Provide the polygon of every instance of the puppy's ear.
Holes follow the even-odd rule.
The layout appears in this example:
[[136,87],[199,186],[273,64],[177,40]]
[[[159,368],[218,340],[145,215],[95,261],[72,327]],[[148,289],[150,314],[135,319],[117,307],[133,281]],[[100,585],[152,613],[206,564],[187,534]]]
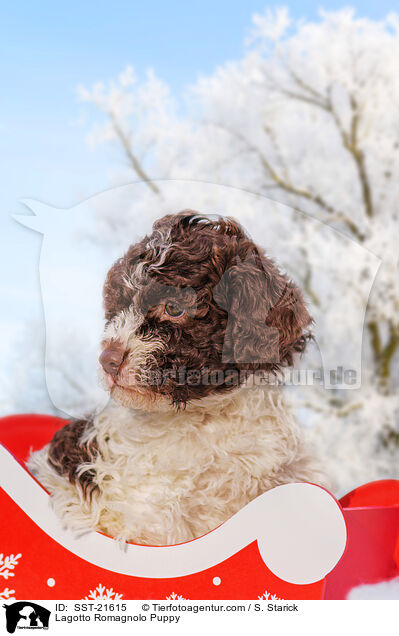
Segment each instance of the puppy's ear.
[[309,335],[303,332],[312,321],[300,291],[285,275],[281,274],[272,261],[262,255],[256,248],[242,261],[238,258],[236,263],[226,271],[213,293],[216,302],[228,315],[222,358],[223,363],[232,363],[244,369],[275,369],[287,364],[292,365],[295,352],[303,351]]

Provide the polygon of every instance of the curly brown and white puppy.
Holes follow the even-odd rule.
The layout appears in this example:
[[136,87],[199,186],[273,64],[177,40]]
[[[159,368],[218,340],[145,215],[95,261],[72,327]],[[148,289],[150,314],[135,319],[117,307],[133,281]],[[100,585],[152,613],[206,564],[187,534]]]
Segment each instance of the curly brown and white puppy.
[[282,402],[280,389],[268,382],[267,376],[292,363],[296,353],[305,350],[311,320],[300,291],[245,233],[241,226],[231,218],[212,220],[189,210],[176,215],[167,215],[154,224],[152,234],[131,247],[108,273],[104,289],[106,323],[100,360],[111,399],[104,411],[86,420],[69,422],[44,449],[32,455],[27,465],[50,492],[56,509],[68,526],[79,530],[93,528],[117,537],[143,544],[173,544],[193,539],[218,526],[261,493],[282,483],[302,481],[324,484],[324,476],[306,446],[298,426]]

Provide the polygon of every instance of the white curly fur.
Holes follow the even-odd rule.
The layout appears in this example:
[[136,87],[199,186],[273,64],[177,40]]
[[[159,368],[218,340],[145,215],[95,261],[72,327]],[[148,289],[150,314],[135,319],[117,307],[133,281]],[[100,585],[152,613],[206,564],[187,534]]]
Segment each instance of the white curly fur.
[[94,469],[98,488],[91,501],[84,497],[78,484],[74,485],[53,470],[47,460],[48,446],[31,455],[27,466],[51,494],[54,507],[67,526],[77,531],[96,529],[117,538],[150,545],[175,544],[196,538],[222,524],[250,501],[265,491],[281,484],[293,482],[310,482],[328,486],[324,475],[306,444],[304,434],[283,402],[280,387],[251,386],[247,384],[226,395],[209,397],[188,404],[186,410],[157,412],[123,407],[111,401],[102,413],[96,416],[88,435],[96,438],[100,453],[93,463],[81,465],[80,470]]

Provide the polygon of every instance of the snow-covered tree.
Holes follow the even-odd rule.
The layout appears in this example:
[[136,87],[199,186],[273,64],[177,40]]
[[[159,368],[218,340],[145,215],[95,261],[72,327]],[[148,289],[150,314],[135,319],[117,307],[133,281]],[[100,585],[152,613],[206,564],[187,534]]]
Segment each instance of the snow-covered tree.
[[[252,39],[254,48],[244,60],[218,70],[214,76],[202,79],[195,89],[201,100],[203,117],[227,143],[234,166],[234,179],[244,187],[255,187],[338,228],[383,259],[379,280],[369,303],[367,325],[371,346],[373,370],[377,380],[386,388],[392,381],[392,362],[399,349],[399,291],[398,258],[395,237],[398,229],[399,177],[399,80],[395,62],[399,53],[399,18],[393,15],[380,22],[355,18],[352,10],[323,14],[319,23],[300,22],[290,29],[290,18],[284,9],[273,15],[255,16],[255,26]],[[256,177],[243,170],[243,155],[252,158]],[[307,272],[307,285],[311,293],[311,272]]]

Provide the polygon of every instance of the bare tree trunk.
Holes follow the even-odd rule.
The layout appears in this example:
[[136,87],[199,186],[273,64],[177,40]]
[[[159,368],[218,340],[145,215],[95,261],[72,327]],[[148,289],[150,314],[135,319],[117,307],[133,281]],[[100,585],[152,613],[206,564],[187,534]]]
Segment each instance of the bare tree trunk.
[[388,391],[389,387],[389,382],[391,375],[391,365],[395,354],[399,347],[399,325],[394,325],[391,320],[389,327],[389,334],[387,342],[383,345],[382,343],[379,324],[374,320],[369,322],[367,326],[369,331],[374,362],[375,367],[379,384],[384,391]]

